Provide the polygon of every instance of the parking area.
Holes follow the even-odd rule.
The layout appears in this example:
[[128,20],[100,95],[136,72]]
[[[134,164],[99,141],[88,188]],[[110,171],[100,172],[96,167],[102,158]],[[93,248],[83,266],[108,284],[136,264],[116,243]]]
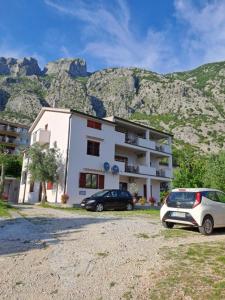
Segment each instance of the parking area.
[[129,216],[116,215],[108,212],[99,214],[93,213],[66,211],[58,209],[46,208],[35,206],[18,206],[18,211],[13,212],[13,219],[0,219],[0,299],[97,299],[149,299],[149,293],[154,286],[158,274],[162,274],[167,263],[161,254],[174,247],[186,244],[224,240],[224,234],[215,234],[209,237],[201,236],[197,230],[175,230],[169,231],[162,228],[158,216],[139,215]]

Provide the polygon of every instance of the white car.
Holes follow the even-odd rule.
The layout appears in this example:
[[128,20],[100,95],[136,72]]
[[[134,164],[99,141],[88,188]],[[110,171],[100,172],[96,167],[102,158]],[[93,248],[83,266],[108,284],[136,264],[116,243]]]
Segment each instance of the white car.
[[225,193],[215,189],[195,188],[181,188],[177,189],[173,189],[166,199],[160,211],[160,218],[164,227],[169,228],[173,228],[174,224],[191,225],[199,228],[200,233],[207,235],[211,234],[214,228],[225,227]]

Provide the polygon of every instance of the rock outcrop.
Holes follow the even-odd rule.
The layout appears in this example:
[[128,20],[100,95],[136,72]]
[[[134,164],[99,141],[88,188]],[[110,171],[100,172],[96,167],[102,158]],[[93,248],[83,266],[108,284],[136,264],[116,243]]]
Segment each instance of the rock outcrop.
[[0,75],[22,76],[41,75],[41,69],[39,68],[37,60],[33,58],[26,58],[26,57],[22,59],[8,58],[0,57]]
[[114,114],[118,116],[135,120],[155,128],[172,132],[175,137],[174,141],[179,145],[185,142],[193,145],[206,152],[215,152],[225,148],[225,62],[208,64],[187,72],[162,75],[147,70],[135,68],[109,68],[92,73],[87,73],[86,62],[81,59],[62,59],[48,63],[42,72],[38,66],[37,61],[31,58],[23,60],[0,58],[0,109],[1,113],[0,117],[9,116],[21,121],[31,123],[42,106],[48,106],[72,108],[103,117]]
[[61,74],[65,72],[69,74],[71,77],[80,76],[87,76],[87,71],[86,64],[85,60],[81,59],[64,59],[64,58],[53,62],[49,62],[45,67],[44,69],[44,73],[48,75],[59,74]]

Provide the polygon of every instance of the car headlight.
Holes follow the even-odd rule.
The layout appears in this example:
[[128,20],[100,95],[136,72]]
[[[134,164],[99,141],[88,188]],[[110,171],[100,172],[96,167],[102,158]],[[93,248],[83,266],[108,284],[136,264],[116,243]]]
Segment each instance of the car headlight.
[[87,204],[95,203],[97,201],[95,200],[89,200],[88,199]]

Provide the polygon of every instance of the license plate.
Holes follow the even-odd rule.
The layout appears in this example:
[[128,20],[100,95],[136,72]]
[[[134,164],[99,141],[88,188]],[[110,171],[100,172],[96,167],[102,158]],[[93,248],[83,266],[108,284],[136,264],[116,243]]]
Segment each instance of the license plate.
[[171,216],[174,217],[186,218],[185,217],[185,213],[181,212],[171,212]]

